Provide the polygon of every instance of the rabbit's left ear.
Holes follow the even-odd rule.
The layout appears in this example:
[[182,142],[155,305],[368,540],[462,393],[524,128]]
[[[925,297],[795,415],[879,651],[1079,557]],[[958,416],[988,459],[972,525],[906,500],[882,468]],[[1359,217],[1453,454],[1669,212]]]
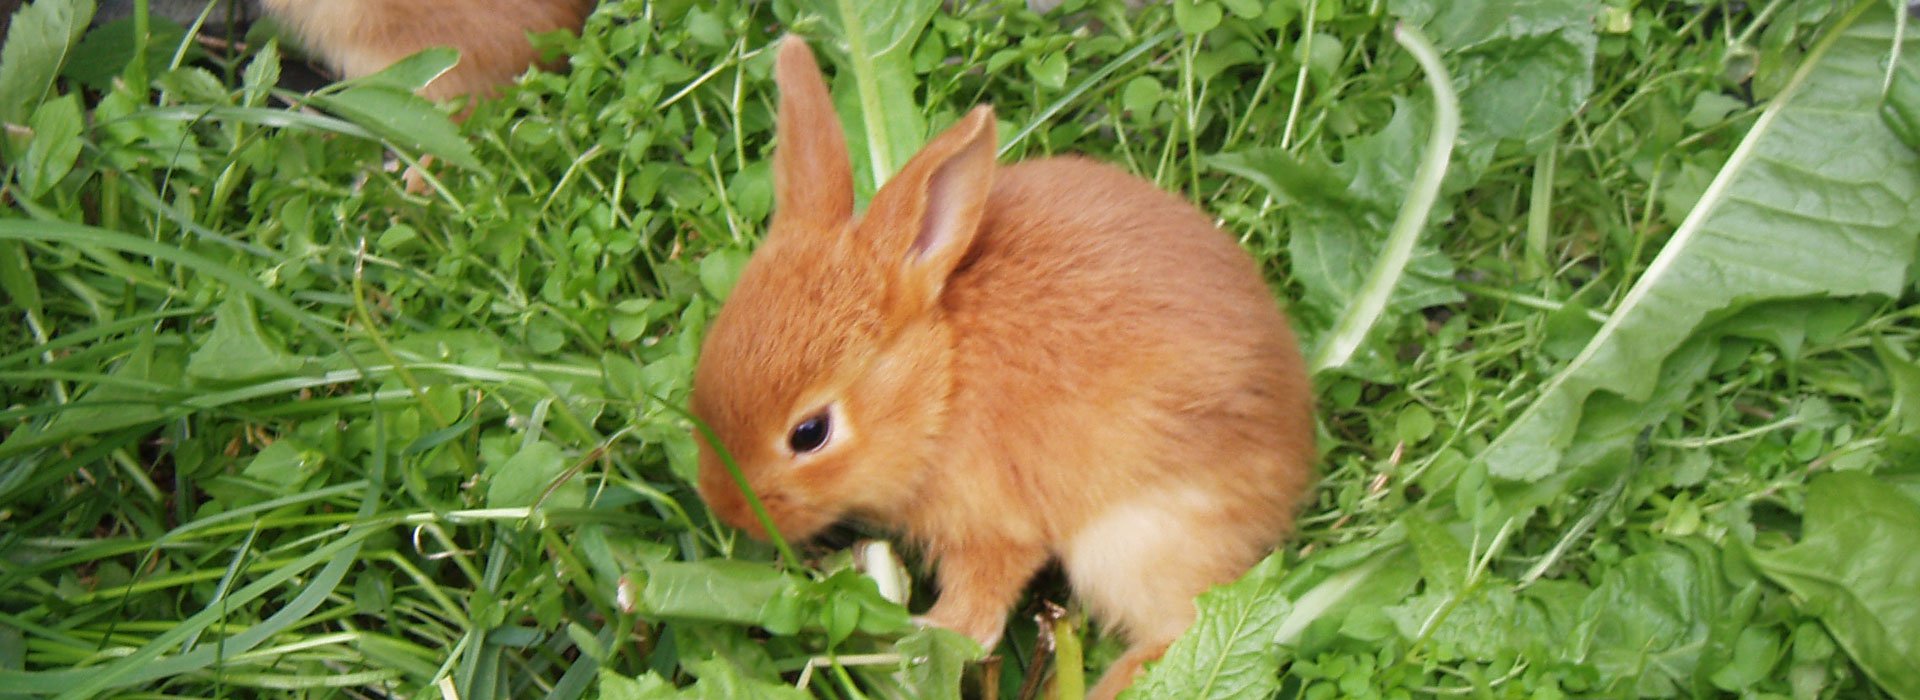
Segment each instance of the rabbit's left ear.
[[775,76],[779,97],[773,165],[775,200],[773,215],[777,227],[797,227],[812,236],[835,230],[852,218],[853,190],[850,161],[843,132],[824,79],[808,45],[796,35],[782,39],[776,58]]
[[947,280],[970,249],[984,217],[987,198],[993,184],[997,139],[993,108],[979,106],[933,140],[877,192],[860,226],[882,258],[882,266],[892,266],[887,294],[890,317],[900,320],[916,316],[935,305]]

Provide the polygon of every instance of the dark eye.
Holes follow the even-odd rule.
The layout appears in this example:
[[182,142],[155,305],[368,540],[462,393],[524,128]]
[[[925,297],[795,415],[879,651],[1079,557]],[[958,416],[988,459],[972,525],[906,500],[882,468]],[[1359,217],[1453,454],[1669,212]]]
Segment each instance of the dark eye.
[[788,438],[789,447],[796,453],[810,453],[819,449],[824,445],[831,433],[831,422],[828,412],[823,411],[802,421],[793,427]]

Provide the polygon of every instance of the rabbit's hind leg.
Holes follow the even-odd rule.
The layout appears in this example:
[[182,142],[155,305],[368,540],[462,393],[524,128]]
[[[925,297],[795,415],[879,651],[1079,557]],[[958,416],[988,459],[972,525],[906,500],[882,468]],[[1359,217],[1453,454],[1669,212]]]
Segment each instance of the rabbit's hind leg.
[[1142,663],[1156,659],[1196,618],[1195,597],[1209,588],[1235,579],[1266,553],[1272,536],[1247,531],[1241,510],[1246,506],[1203,489],[1177,489],[1125,502],[1098,515],[1073,536],[1060,556],[1076,595],[1105,626],[1123,632],[1130,644],[1128,651],[1109,668],[1088,698],[1103,700],[1130,686]]

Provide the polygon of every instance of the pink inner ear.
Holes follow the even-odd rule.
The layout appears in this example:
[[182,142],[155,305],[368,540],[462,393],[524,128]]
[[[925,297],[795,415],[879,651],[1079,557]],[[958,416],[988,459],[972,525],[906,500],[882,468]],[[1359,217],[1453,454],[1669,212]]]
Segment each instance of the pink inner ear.
[[979,225],[968,216],[979,204],[981,182],[977,173],[969,172],[967,161],[970,154],[962,152],[939,166],[929,179],[924,212],[920,228],[909,251],[917,258],[925,259],[939,253],[965,234],[960,227]]
[[923,259],[931,254],[936,248],[946,245],[952,241],[958,217],[957,207],[951,202],[949,197],[944,197],[935,192],[929,198],[920,230],[913,243],[911,250],[915,256]]

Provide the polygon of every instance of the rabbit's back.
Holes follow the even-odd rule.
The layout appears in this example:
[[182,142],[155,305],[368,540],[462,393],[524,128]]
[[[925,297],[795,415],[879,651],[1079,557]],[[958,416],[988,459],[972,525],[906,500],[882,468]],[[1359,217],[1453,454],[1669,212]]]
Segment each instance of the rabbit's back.
[[1005,451],[1007,489],[1033,499],[1050,537],[1064,537],[1108,507],[1160,489],[1187,488],[1218,495],[1221,508],[1249,513],[1261,540],[1276,540],[1286,531],[1295,501],[1308,483],[1313,452],[1310,390],[1293,333],[1250,256],[1187,202],[1115,167],[1076,157],[1025,161],[1000,168],[978,240],[951,280],[942,304],[955,333],[955,435],[991,441]]

